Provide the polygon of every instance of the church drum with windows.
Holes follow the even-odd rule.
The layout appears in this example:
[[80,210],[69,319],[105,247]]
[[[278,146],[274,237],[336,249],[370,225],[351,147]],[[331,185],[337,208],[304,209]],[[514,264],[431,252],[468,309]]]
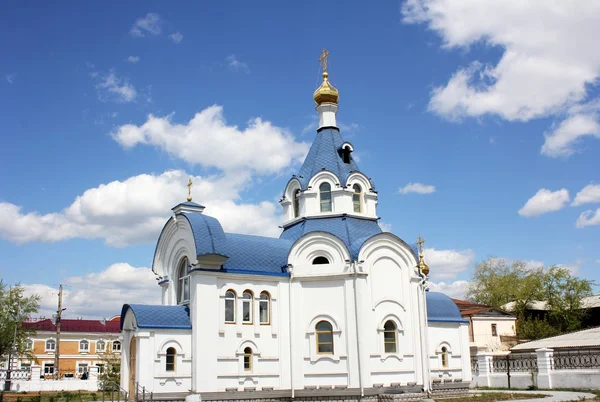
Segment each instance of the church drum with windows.
[[443,294],[427,292],[428,269],[421,256],[396,235],[380,230],[376,211],[378,195],[372,182],[359,168],[352,155],[353,145],[343,140],[336,123],[339,95],[323,71],[323,84],[313,93],[320,122],[316,137],[300,170],[287,183],[280,203],[286,220],[279,238],[226,233],[218,220],[204,213],[204,207],[190,200],[175,206],[158,239],[153,264],[162,293],[162,306],[127,304],[123,306],[121,319],[123,342],[121,387],[132,392],[137,384],[156,394],[200,394],[203,399],[227,399],[242,391],[245,399],[268,393],[273,396],[290,397],[343,394],[348,395],[372,395],[395,389],[429,391],[432,382],[469,382],[471,378],[467,325],[453,301]]

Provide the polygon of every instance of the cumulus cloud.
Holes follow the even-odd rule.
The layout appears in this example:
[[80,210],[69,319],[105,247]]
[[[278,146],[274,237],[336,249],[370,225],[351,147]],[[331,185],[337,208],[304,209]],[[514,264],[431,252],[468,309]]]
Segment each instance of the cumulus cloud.
[[141,17],[137,19],[131,28],[130,33],[132,36],[136,37],[155,36],[160,34],[162,30],[162,19],[158,14],[154,13],[148,13],[145,17]]
[[540,189],[534,196],[530,198],[522,208],[518,211],[519,215],[527,217],[532,217],[551,212],[558,211],[567,205],[570,199],[568,190],[564,188],[553,192],[547,189]]
[[[124,181],[115,181],[87,190],[75,199],[73,203],[61,211],[44,214],[23,211],[21,207],[7,202],[0,202],[0,237],[18,244],[36,241],[55,242],[74,238],[103,239],[107,245],[119,247],[156,241],[162,227],[170,215],[170,208],[184,200],[187,193],[188,174],[180,170],[172,170],[159,175],[144,174],[131,177]],[[239,174],[232,176],[194,176],[192,191],[193,198],[207,207],[205,213],[218,218],[226,231],[273,236],[279,235],[278,224],[281,220],[277,206],[267,201],[256,204],[248,204],[239,201],[239,194],[251,181],[248,175]]]
[[380,222],[378,223],[380,227],[383,232],[391,232],[392,228],[392,224],[389,224],[382,221],[378,221]]
[[403,187],[399,188],[398,192],[401,194],[407,194],[411,193],[422,194],[433,194],[436,190],[435,186],[431,185],[426,185],[418,182],[416,183],[410,183]]
[[430,268],[430,275],[433,280],[445,279],[450,278],[455,278],[458,274],[467,270],[474,261],[475,257],[475,253],[469,249],[460,251],[454,250],[440,250],[433,248],[424,248],[424,257],[426,262]]
[[590,184],[585,187],[577,193],[573,202],[571,205],[573,206],[577,206],[589,203],[600,203],[600,184]]
[[126,60],[130,63],[135,63],[139,62],[140,58],[139,56],[129,56]]
[[249,74],[250,70],[248,64],[244,62],[239,61],[236,57],[235,55],[231,55],[226,58],[226,60],[228,64],[228,68],[233,71],[241,71]]
[[468,289],[469,282],[465,280],[459,280],[447,283],[442,281],[440,282],[430,282],[429,285],[430,291],[443,293],[452,298],[460,299],[464,299]]
[[176,44],[180,44],[183,39],[183,35],[180,32],[176,32],[170,35],[169,34],[170,39]]
[[214,167],[224,171],[249,170],[262,174],[277,173],[291,163],[300,162],[308,151],[309,144],[296,142],[291,133],[259,118],[251,119],[246,128],[240,129],[236,126],[228,126],[223,115],[223,107],[215,105],[198,112],[189,122],[182,124],[172,123],[173,114],[163,117],[149,116],[146,122],[141,125],[128,124],[118,127],[113,136],[118,143],[125,148],[131,148],[139,144],[151,145],[187,162],[208,167]]
[[596,47],[595,38],[600,36],[598,17],[600,13],[600,2],[589,0],[576,1],[576,5],[558,0],[551,1],[517,0],[493,1],[453,0],[407,0],[402,7],[403,20],[407,23],[423,23],[440,36],[446,49],[466,49],[475,44],[482,44],[504,50],[500,59],[495,65],[474,60],[466,67],[458,69],[446,84],[433,89],[428,110],[450,119],[497,115],[509,121],[526,121],[536,118],[568,115],[567,119],[548,134],[541,153],[550,156],[567,156],[573,153],[573,146],[581,136],[598,135],[598,116],[595,112],[574,109],[585,109],[590,87],[595,83],[600,75],[600,54],[588,50]]
[[137,92],[133,86],[125,79],[118,77],[114,71],[110,71],[107,75],[101,76],[95,72],[91,76],[99,80],[98,84],[96,86],[98,97],[102,102],[110,101],[118,103],[126,103],[134,101],[137,95]]
[[4,76],[6,80],[9,84],[13,84],[15,82],[16,74],[8,74]]
[[[123,303],[161,304],[160,290],[156,283],[155,277],[150,268],[142,268],[134,267],[126,263],[116,263],[97,273],[69,277],[63,280],[64,289],[63,294],[63,305],[66,309],[62,318],[70,318],[83,317],[89,319],[97,319],[108,318],[120,314]],[[37,294],[41,296],[41,307],[38,315],[49,318],[56,313],[58,289],[44,284],[33,284],[22,284],[27,295]]]
[[600,207],[595,212],[592,210],[588,210],[580,214],[576,222],[576,228],[582,228],[590,226],[600,225]]

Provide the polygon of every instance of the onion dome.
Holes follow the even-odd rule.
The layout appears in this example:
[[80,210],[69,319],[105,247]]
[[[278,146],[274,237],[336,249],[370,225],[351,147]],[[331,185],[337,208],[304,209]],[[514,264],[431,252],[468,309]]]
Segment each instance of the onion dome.
[[420,257],[419,268],[420,272],[424,274],[426,276],[428,275],[430,271],[428,266],[424,261],[423,257],[422,256]]
[[319,88],[315,90],[313,97],[317,105],[317,106],[323,104],[327,103],[332,104],[338,104],[339,97],[339,93],[337,89],[331,85],[328,79],[328,74],[325,70],[322,75],[323,77],[323,81]]

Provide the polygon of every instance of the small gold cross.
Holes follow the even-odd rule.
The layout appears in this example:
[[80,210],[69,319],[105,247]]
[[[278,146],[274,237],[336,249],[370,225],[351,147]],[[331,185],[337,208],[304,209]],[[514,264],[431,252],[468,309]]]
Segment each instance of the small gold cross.
[[192,179],[190,178],[187,185],[188,189],[188,194],[187,201],[190,202],[192,201],[191,190],[192,184],[193,186]]
[[325,49],[323,47],[321,55],[319,59],[319,60],[321,64],[322,72],[326,72],[327,70],[327,59],[330,53]]

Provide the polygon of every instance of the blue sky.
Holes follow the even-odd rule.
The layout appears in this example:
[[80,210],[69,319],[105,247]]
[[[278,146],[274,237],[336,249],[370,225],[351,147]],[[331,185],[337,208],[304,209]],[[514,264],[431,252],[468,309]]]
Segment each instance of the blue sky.
[[329,77],[341,93],[338,121],[344,137],[353,143],[361,170],[374,179],[379,191],[379,211],[384,226],[412,244],[420,232],[426,238],[434,288],[460,296],[474,264],[490,255],[549,264],[563,264],[587,279],[599,280],[600,256],[599,97],[600,56],[593,39],[600,35],[600,10],[593,0],[580,2],[576,10],[518,1],[470,5],[467,1],[413,0],[381,2],[376,7],[363,2],[260,2],[179,3],[176,8],[165,2],[48,2],[34,6],[26,2],[3,2],[0,8],[0,133],[0,277],[8,283],[20,282],[44,296],[44,313],[52,309],[58,284],[65,282],[72,315],[95,316],[117,314],[120,303],[132,301],[154,302],[160,293],[149,271],[156,238],[174,203],[185,200],[187,177],[195,177],[194,200],[207,206],[205,213],[219,217],[226,230],[276,236],[280,220],[277,200],[315,135],[316,117],[311,94],[320,82],[318,58],[322,47],[330,50]]

